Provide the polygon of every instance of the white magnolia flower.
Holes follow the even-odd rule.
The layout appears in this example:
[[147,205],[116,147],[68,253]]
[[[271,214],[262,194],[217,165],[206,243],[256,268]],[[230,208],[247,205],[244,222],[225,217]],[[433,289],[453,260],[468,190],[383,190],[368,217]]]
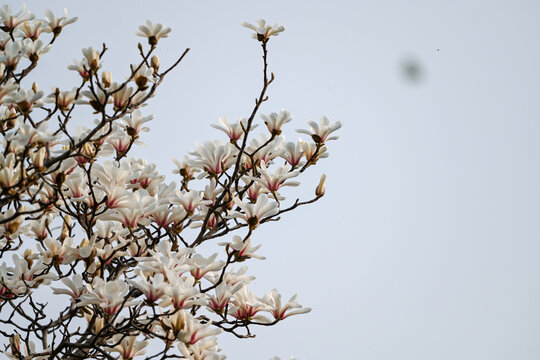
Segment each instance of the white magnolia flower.
[[81,274],[75,274],[71,279],[67,277],[61,279],[62,283],[67,286],[69,290],[67,289],[52,287],[54,294],[65,294],[70,296],[73,302],[86,292],[87,290],[83,282]]
[[283,186],[297,186],[301,183],[294,181],[287,181],[291,178],[299,175],[299,173],[295,171],[291,171],[291,166],[288,164],[276,168],[275,172],[272,174],[269,173],[264,162],[265,161],[261,161],[259,171],[261,175],[261,178],[252,178],[266,188],[268,191],[273,193],[280,189]]
[[330,120],[327,116],[323,116],[321,119],[319,124],[311,120],[307,121],[310,126],[310,130],[301,129],[297,129],[296,132],[307,134],[311,136],[314,141],[318,144],[325,143],[326,141],[338,139],[338,136],[328,137],[331,133],[342,127],[342,122],[339,121],[335,123],[331,124]]
[[229,217],[234,218],[234,217],[243,219],[249,226],[251,230],[255,229],[263,218],[270,217],[277,214],[279,211],[278,204],[275,202],[269,202],[268,196],[265,194],[260,194],[255,204],[247,204],[242,202],[239,197],[235,197],[234,200],[235,204],[240,207],[243,212],[232,211],[229,215]]
[[5,29],[4,31],[8,32],[14,29],[24,22],[34,19],[35,16],[28,11],[25,14],[26,6],[24,3],[21,10],[15,14],[12,14],[12,8],[8,5],[3,5],[0,9],[0,16],[2,19],[3,26]]
[[277,23],[272,26],[271,25],[267,25],[265,20],[261,19],[257,20],[257,25],[249,24],[251,23],[243,22],[241,25],[248,28],[256,32],[252,37],[257,40],[263,42],[267,41],[271,36],[277,36],[281,32],[285,31],[285,26],[282,26]]
[[240,236],[235,235],[233,238],[233,242],[222,242],[217,244],[219,245],[229,247],[234,250],[234,254],[236,258],[240,262],[250,258],[254,258],[264,260],[265,257],[258,255],[254,254],[256,250],[257,250],[263,245],[258,245],[254,247],[251,246],[251,240],[252,239],[248,238],[244,241]]
[[266,295],[260,300],[264,303],[268,305],[272,308],[271,312],[275,320],[282,320],[290,316],[294,315],[307,313],[311,311],[311,308],[304,308],[299,304],[295,301],[297,296],[296,294],[289,299],[286,304],[282,304],[281,296],[275,288],[270,293]]
[[63,27],[72,23],[73,23],[79,19],[75,17],[68,19],[67,16],[67,9],[64,9],[64,15],[60,17],[56,17],[51,10],[47,9],[45,11],[45,17],[47,22],[48,30],[56,36],[62,31]]
[[165,27],[161,24],[154,24],[148,20],[147,20],[145,25],[138,26],[140,31],[134,33],[138,36],[147,38],[150,45],[155,46],[161,38],[166,38],[171,31],[171,28]]
[[[212,127],[222,131],[229,137],[231,143],[235,142],[242,138],[244,131],[247,127],[247,119],[243,118],[238,119],[235,123],[229,123],[227,117],[225,116],[218,119],[221,125],[211,124]],[[252,130],[259,125],[254,123],[251,127]]]
[[144,355],[146,352],[145,348],[146,348],[149,342],[148,340],[141,341],[137,340],[137,336],[126,336],[122,334],[117,334],[112,337],[111,343],[118,345],[112,347],[105,347],[106,350],[112,352],[116,352],[120,354],[122,360],[132,360],[135,356]]
[[120,311],[122,307],[131,306],[140,302],[135,300],[126,301],[126,297],[129,291],[129,285],[124,280],[120,279],[112,281],[105,281],[97,276],[91,284],[86,284],[87,292],[79,297],[81,301],[77,303],[78,307],[94,304],[102,308],[104,312],[110,315],[115,314]]
[[288,122],[292,121],[292,117],[291,117],[289,112],[281,108],[279,114],[274,112],[269,114],[270,115],[265,115],[261,114],[260,116],[263,120],[267,127],[269,131],[272,135],[281,135],[283,125]]

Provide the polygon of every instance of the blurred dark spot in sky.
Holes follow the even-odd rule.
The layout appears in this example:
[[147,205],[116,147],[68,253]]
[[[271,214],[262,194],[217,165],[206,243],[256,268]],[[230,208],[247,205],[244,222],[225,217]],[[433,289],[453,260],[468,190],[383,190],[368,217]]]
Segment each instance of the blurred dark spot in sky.
[[414,58],[408,57],[410,58],[404,58],[400,63],[400,72],[405,82],[413,84],[418,84],[423,81],[425,76],[425,72],[423,66],[420,61]]

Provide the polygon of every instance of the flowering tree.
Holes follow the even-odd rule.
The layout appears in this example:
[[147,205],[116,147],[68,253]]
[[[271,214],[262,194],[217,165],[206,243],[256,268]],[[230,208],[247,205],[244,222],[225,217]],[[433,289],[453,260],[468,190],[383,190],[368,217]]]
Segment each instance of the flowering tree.
[[[287,110],[260,116],[264,125],[260,134],[254,135],[260,106],[268,99],[267,91],[275,76],[268,71],[267,50],[270,38],[284,31],[284,26],[270,26],[260,19],[257,25],[245,24],[263,49],[263,86],[249,117],[230,122],[224,117],[214,127],[223,132],[225,141],[207,141],[176,163],[179,183],[166,183],[153,164],[126,156],[152,118],[141,110],[171,70],[178,66],[190,49],[186,49],[175,62],[163,69],[156,54],[160,41],[168,36],[170,29],[148,21],[136,34],[145,38],[145,45],[138,44],[140,59],[129,67],[128,80],[115,82],[111,73],[103,70],[101,61],[108,49],[83,48],[84,57],[67,67],[77,73],[79,85],[71,90],[56,89],[47,95],[35,84],[25,88],[42,55],[49,51],[66,26],[77,20],[47,11],[42,21],[24,9],[14,14],[8,5],[0,7],[0,130],[2,137],[0,152],[0,335],[4,354],[12,359],[129,359],[145,355],[147,359],[224,359],[218,352],[216,335],[224,331],[241,338],[253,336],[252,327],[273,325],[293,315],[311,311],[297,304],[295,295],[286,302],[275,289],[259,298],[247,289],[254,277],[247,274],[247,267],[236,265],[250,259],[265,259],[256,253],[260,245],[252,245],[252,236],[257,228],[300,206],[315,202],[325,194],[324,174],[312,200],[286,201],[281,188],[300,185],[296,179],[327,155],[326,142],[337,138],[330,135],[342,125],[323,117],[319,123],[309,121],[310,130],[296,130],[309,136],[308,141],[284,142],[282,127],[292,120]],[[90,109],[95,118],[93,126],[74,130],[69,120],[90,113],[83,109]],[[214,244],[222,250],[210,256],[201,251],[201,244]],[[44,295],[57,306],[65,302],[56,314],[44,300]]]

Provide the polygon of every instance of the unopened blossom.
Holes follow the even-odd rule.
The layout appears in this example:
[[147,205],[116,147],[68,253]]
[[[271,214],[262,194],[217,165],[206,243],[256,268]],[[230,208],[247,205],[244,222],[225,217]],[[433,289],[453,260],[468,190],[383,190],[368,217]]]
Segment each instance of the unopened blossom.
[[316,186],[315,195],[319,197],[324,195],[325,193],[326,174],[323,174],[320,179],[320,181],[317,187]]
[[267,115],[261,114],[260,116],[263,120],[269,131],[273,135],[281,135],[283,125],[288,122],[292,121],[292,117],[291,117],[289,112],[281,108],[279,114],[274,112]]
[[148,20],[147,20],[145,25],[139,26],[139,31],[135,33],[138,36],[144,37],[148,39],[148,43],[153,46],[157,45],[158,41],[162,38],[166,38],[171,31],[171,28],[165,27],[161,24],[154,24]]
[[310,130],[301,129],[297,129],[296,132],[307,134],[311,136],[315,143],[320,144],[325,143],[326,141],[338,139],[338,136],[329,137],[330,134],[342,127],[342,122],[340,121],[336,122],[332,124],[327,116],[323,116],[320,121],[320,123],[317,123],[311,120],[307,121],[310,126]]
[[158,70],[159,72],[160,65],[160,61],[158,56],[157,55],[153,55],[151,58],[150,64],[154,71],[154,74],[157,75]]
[[14,153],[8,153],[7,156],[0,154],[0,185],[2,185],[2,188],[9,188],[15,185],[20,181],[21,177],[21,168]]
[[67,9],[64,9],[64,15],[60,17],[56,17],[51,10],[47,9],[45,11],[45,17],[47,22],[48,30],[56,36],[62,31],[63,27],[72,23],[73,23],[79,19],[77,17],[69,18],[68,20],[67,13]]
[[112,73],[108,71],[103,71],[101,74],[101,79],[104,87],[107,88],[111,86],[112,84]]
[[236,197],[234,199],[235,204],[240,207],[243,212],[232,211],[229,215],[231,217],[235,217],[243,219],[248,225],[251,230],[254,230],[258,225],[262,219],[276,215],[279,211],[278,203],[274,202],[269,202],[268,196],[265,194],[260,194],[257,200],[254,204],[247,204],[243,202],[240,198]]
[[137,340],[137,336],[127,336],[123,334],[117,334],[112,337],[111,343],[119,343],[113,347],[105,347],[106,351],[115,352],[119,354],[123,360],[132,360],[135,356],[144,355],[146,352],[145,348],[146,348],[149,342],[148,340],[141,341]]
[[294,315],[307,313],[311,311],[311,308],[304,308],[299,304],[295,301],[297,296],[297,295],[292,296],[285,304],[282,304],[281,296],[275,288],[270,293],[266,295],[260,300],[264,303],[268,305],[272,308],[271,312],[275,320],[282,320],[290,316]]
[[263,42],[267,41],[271,36],[277,36],[281,32],[285,31],[285,26],[282,26],[277,23],[272,26],[271,25],[267,25],[265,20],[261,19],[257,20],[257,25],[249,24],[251,23],[243,22],[241,25],[247,28],[252,29],[255,33],[252,37],[257,40]]

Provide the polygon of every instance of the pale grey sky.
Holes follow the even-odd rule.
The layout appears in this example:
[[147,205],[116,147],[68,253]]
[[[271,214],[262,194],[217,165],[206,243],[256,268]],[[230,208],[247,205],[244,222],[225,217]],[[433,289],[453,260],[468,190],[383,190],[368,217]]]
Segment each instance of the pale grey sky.
[[[209,125],[225,114],[234,119],[248,114],[260,89],[260,48],[240,22],[263,18],[286,25],[288,30],[270,41],[269,69],[277,75],[262,113],[289,109],[295,119],[286,133],[292,141],[299,136],[292,130],[305,126],[305,120],[323,115],[344,123],[340,140],[328,144],[331,157],[319,164],[296,192],[310,197],[321,173],[328,173],[327,197],[257,231],[251,240],[264,244],[260,251],[268,260],[251,262],[250,271],[259,278],[250,288],[261,295],[276,287],[287,297],[298,291],[301,304],[314,308],[311,313],[291,318],[276,327],[257,329],[256,339],[238,340],[225,334],[220,337],[221,346],[230,359],[245,360],[295,356],[301,360],[358,359],[375,360],[540,359],[540,100],[540,21],[540,4],[535,1],[196,1],[34,1],[25,1],[29,9],[41,17],[45,8],[79,17],[43,59],[37,77],[41,88],[74,86],[79,78],[65,67],[81,55],[81,48],[106,43],[109,48],[103,67],[122,77],[137,55],[135,31],[147,18],[174,29],[158,51],[164,65],[190,46],[191,52],[164,84],[144,112],[156,115],[143,139],[148,147],[135,149],[133,154],[157,163],[161,171],[173,180],[171,157],[181,158],[194,144],[222,136]],[[418,81],[406,81],[402,64],[412,61],[421,69]],[[16,9],[23,2],[7,1]]]

